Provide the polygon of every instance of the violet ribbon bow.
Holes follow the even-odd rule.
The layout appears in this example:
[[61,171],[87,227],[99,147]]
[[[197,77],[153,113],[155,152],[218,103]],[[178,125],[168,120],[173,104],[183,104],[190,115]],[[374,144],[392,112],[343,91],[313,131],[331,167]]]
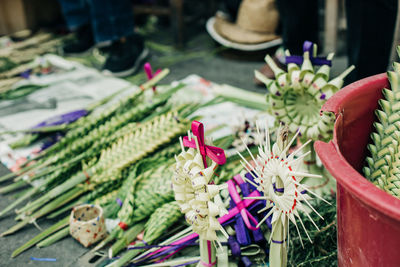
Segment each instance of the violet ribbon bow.
[[[326,59],[326,57],[314,57],[314,45],[313,43],[309,41],[305,41],[303,45],[303,51],[305,52],[309,52],[310,62],[311,60],[312,64],[317,66],[326,65],[331,66],[333,61]],[[300,65],[302,64],[304,59],[303,56],[292,55],[290,56],[286,56],[285,58],[286,64],[290,63],[294,63]]]
[[[192,133],[197,137],[197,141],[199,146],[200,154],[202,155],[204,166],[207,167],[206,159],[206,155],[207,156],[212,160],[219,165],[221,165],[225,164],[226,160],[225,154],[223,149],[217,147],[205,145],[204,136],[204,127],[202,123],[197,121],[193,121],[191,127]],[[186,135],[183,139],[183,143],[185,147],[195,148],[197,147],[194,139],[193,137],[190,141]]]

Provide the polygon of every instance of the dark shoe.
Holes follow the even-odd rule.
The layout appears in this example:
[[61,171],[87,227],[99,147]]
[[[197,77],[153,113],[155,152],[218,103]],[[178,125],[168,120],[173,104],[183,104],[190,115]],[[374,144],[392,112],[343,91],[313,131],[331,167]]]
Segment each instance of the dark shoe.
[[148,55],[148,50],[144,48],[144,42],[141,36],[136,34],[134,34],[117,41],[112,44],[108,51],[109,54],[103,68],[105,74],[110,74],[116,77],[125,77],[131,75],[136,72],[139,67]]
[[[265,76],[270,79],[275,79],[275,77],[274,73],[267,63],[258,71],[260,72]],[[287,67],[286,65],[281,63],[276,56],[273,56],[272,58],[278,67],[286,71],[287,71]],[[263,83],[256,78],[254,78],[254,83],[259,86],[264,86],[264,83]]]
[[76,31],[76,38],[70,42],[65,44],[62,48],[62,51],[64,55],[69,56],[80,56],[85,54],[91,50],[95,43],[94,41],[93,34],[92,30],[90,25],[85,25],[81,27]]

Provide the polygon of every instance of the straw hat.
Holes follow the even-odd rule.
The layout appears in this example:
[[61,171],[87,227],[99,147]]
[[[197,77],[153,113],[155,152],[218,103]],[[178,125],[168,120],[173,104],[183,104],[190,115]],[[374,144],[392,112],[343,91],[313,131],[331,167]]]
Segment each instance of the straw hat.
[[232,23],[222,16],[215,16],[213,26],[215,31],[222,37],[239,44],[258,44],[267,42],[279,38],[275,33],[278,24],[279,16],[278,12],[275,6],[275,0],[243,0],[239,8],[236,23]]

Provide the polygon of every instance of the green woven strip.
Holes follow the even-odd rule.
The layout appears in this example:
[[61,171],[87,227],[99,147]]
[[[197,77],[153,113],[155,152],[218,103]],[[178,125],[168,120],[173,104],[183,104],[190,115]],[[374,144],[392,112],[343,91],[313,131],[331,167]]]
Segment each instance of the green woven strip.
[[159,168],[157,172],[152,174],[147,181],[147,183],[142,185],[142,187],[137,192],[135,199],[135,208],[133,212],[131,220],[134,222],[139,221],[146,218],[152,214],[155,210],[163,204],[170,201],[174,199],[173,191],[171,185],[171,178],[173,173],[172,169],[168,168],[170,165],[165,165],[166,167]]
[[170,227],[178,220],[183,216],[180,210],[179,206],[176,201],[175,201],[164,204],[160,208],[156,209],[147,222],[145,226],[144,240],[149,243],[151,243],[162,235]]

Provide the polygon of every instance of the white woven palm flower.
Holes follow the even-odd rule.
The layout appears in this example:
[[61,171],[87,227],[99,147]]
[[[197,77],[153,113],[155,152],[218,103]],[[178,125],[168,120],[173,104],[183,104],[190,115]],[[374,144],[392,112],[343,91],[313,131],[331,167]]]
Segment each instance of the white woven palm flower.
[[218,216],[222,216],[227,213],[221,202],[215,200],[219,198],[219,191],[227,186],[225,185],[219,185],[209,184],[217,164],[214,161],[208,168],[204,168],[202,157],[198,151],[190,147],[186,152],[181,139],[181,145],[182,151],[176,158],[175,172],[172,181],[173,189],[175,194],[175,198],[185,216],[186,221],[193,227],[193,231],[197,233],[203,239],[218,242],[216,232],[218,230],[228,237],[227,234],[216,218]]
[[[278,121],[283,123],[289,127],[291,134],[299,130],[301,135],[304,140],[330,140],[335,119],[334,113],[326,112],[319,113],[322,105],[335,93],[343,86],[343,80],[355,67],[351,66],[336,78],[329,80],[330,72],[330,66],[323,65],[317,69],[310,60],[310,56],[316,56],[316,46],[314,46],[314,55],[310,55],[308,51],[303,54],[304,61],[300,67],[294,63],[288,63],[286,72],[279,68],[268,54],[265,59],[275,74],[275,80],[269,79],[260,72],[255,71],[255,77],[264,83],[268,89],[269,93],[267,94],[268,110]],[[328,55],[327,60],[332,60],[334,53]],[[286,51],[286,56],[290,56],[289,51]]]
[[300,237],[299,227],[296,222],[297,217],[307,236],[311,240],[303,223],[299,214],[299,211],[304,213],[312,222],[317,229],[319,229],[309,214],[309,208],[320,217],[322,217],[312,206],[308,200],[312,198],[309,194],[316,196],[326,202],[325,200],[308,189],[306,185],[302,184],[304,177],[308,177],[321,178],[321,176],[308,173],[302,170],[302,159],[311,152],[308,152],[298,156],[299,152],[311,141],[306,142],[292,154],[288,154],[289,149],[299,133],[298,131],[289,143],[288,141],[288,129],[279,128],[277,134],[277,142],[271,147],[270,136],[266,126],[264,142],[260,140],[259,152],[256,160],[247,147],[247,149],[255,163],[254,167],[238,152],[242,160],[242,164],[246,170],[257,175],[253,182],[245,178],[245,180],[255,186],[264,195],[256,198],[266,200],[266,206],[260,212],[270,209],[266,216],[260,221],[258,226],[262,224],[268,217],[272,215],[272,232],[270,242],[277,224],[281,224],[287,227],[289,219],[295,226]]

